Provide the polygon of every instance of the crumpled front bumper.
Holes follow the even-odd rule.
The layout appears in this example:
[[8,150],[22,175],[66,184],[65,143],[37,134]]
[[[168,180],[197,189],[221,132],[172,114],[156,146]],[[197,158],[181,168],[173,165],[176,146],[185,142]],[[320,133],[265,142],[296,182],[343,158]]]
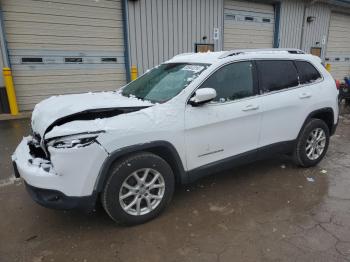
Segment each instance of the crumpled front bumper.
[[[51,147],[48,148],[50,155],[50,160],[46,160],[41,158],[36,158],[31,155],[28,144],[32,139],[31,135],[23,138],[12,157],[15,171],[15,175],[23,178],[27,186],[28,191],[35,201],[43,205],[50,207],[65,208],[71,208],[77,206],[69,201],[80,203],[79,198],[88,198],[94,195],[94,188],[100,169],[108,154],[100,144],[96,143],[83,147],[67,148],[61,148],[59,149]],[[56,197],[56,204],[52,204],[54,201]]]
[[45,189],[34,187],[30,185],[25,182],[26,189],[29,194],[34,201],[39,204],[45,207],[56,209],[68,210],[71,209],[79,209],[90,212],[94,209],[97,197],[97,192],[94,192],[91,196],[77,197],[72,197],[64,195],[63,193],[55,190]]

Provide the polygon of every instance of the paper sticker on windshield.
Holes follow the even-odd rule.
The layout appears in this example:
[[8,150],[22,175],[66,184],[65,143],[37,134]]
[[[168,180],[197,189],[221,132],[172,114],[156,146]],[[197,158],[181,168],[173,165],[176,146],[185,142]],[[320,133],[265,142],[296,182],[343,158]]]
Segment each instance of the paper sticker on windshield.
[[194,65],[187,65],[181,70],[194,71],[192,72],[197,73],[203,70],[204,68],[204,66]]

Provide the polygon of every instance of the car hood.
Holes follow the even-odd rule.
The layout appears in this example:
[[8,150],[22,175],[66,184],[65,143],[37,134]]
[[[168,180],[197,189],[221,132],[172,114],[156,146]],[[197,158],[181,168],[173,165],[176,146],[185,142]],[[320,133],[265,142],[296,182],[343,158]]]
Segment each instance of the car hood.
[[32,129],[34,133],[44,139],[44,135],[54,127],[69,122],[76,120],[93,120],[93,119],[110,117],[125,113],[139,110],[153,105],[151,102],[142,100],[136,98],[123,96],[118,92],[99,92],[95,93],[89,93],[66,95],[54,96],[44,100],[36,105],[32,114]]

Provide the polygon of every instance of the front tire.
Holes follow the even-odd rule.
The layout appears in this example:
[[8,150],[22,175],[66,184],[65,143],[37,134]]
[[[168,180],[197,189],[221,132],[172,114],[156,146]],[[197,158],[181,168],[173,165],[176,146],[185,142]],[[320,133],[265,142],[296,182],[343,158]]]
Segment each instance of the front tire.
[[294,150],[294,162],[298,165],[304,167],[309,167],[314,166],[320,162],[323,158],[327,151],[329,143],[330,133],[329,129],[325,122],[319,119],[311,119],[303,128],[298,138],[296,146]]
[[101,196],[102,203],[105,210],[113,220],[120,224],[131,225],[142,224],[154,218],[160,214],[170,202],[174,191],[175,179],[171,168],[165,160],[158,156],[152,153],[142,152],[123,159],[114,164],[110,171],[110,175],[107,181]]

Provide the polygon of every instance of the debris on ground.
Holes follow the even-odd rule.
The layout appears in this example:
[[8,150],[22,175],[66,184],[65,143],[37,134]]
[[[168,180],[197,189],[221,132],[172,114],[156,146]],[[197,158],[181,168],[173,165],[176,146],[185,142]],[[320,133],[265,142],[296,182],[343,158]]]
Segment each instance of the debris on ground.
[[280,167],[283,169],[287,168],[286,167],[285,163],[284,165],[283,163]]
[[215,205],[211,203],[209,203],[209,210],[213,212],[223,212],[227,209],[226,208],[225,206],[221,206]]
[[34,235],[29,237],[25,240],[28,242],[37,238],[39,236],[36,235]]
[[323,169],[320,171],[322,174],[327,174],[327,170]]
[[310,177],[307,177],[307,181],[310,182],[315,182],[314,178]]

